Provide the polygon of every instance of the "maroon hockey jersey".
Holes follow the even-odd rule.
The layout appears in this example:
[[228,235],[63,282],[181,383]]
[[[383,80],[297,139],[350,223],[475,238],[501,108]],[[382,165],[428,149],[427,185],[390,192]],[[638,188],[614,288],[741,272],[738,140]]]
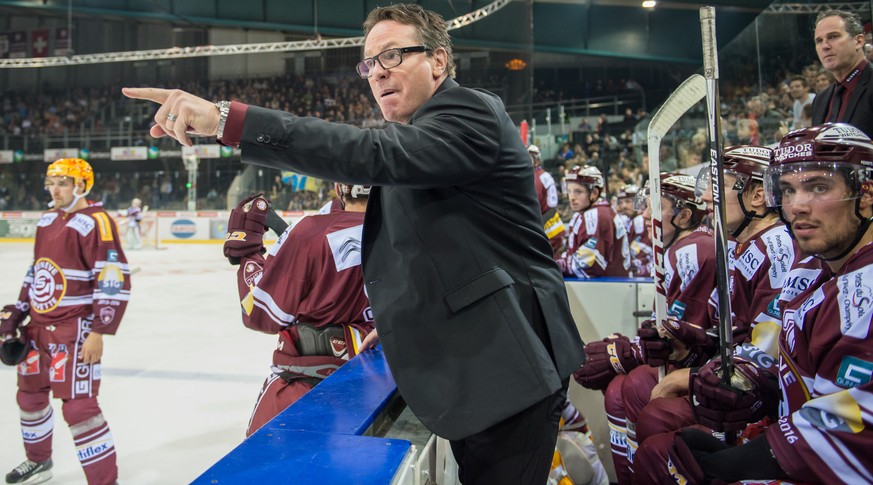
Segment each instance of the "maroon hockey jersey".
[[551,174],[545,171],[541,166],[536,166],[534,170],[535,188],[539,205],[540,211],[543,216],[544,230],[550,241],[555,258],[559,256],[563,245],[565,234],[565,226],[557,210],[558,200],[558,193],[556,184]]
[[637,277],[653,277],[653,252],[651,238],[642,215],[637,215],[631,219],[626,217],[628,237],[631,259],[631,275]]
[[[731,299],[731,310],[733,314],[733,323],[737,327],[736,336],[737,342],[743,341],[755,324],[765,321],[781,322],[781,314],[778,302],[783,283],[786,277],[798,261],[804,257],[782,222],[778,222],[754,235],[742,245],[731,240],[729,255],[730,268],[729,272]],[[714,289],[710,298],[711,317],[715,326],[718,322],[718,291]]]
[[373,327],[373,317],[368,299],[365,294],[361,266],[361,238],[364,212],[333,211],[328,214],[307,216],[285,231],[272,247],[266,260],[260,253],[242,259],[238,273],[238,286],[243,308],[243,321],[247,328],[280,335],[279,347],[274,354],[274,364],[280,366],[318,365],[318,357],[299,356],[297,351],[298,331],[293,325],[302,323],[317,327],[339,324],[346,330],[346,347],[336,349],[334,368],[355,354],[354,341],[364,337]]
[[829,278],[827,271],[819,273],[815,281],[802,283],[808,287],[784,308],[779,353],[780,388],[783,394],[780,420],[766,430],[767,439],[779,464],[791,477],[805,481],[827,483],[873,483],[873,456],[869,453],[873,442],[873,338],[871,331],[873,307],[873,245],[868,244],[851,257],[834,277]]
[[591,278],[607,276],[618,277],[628,277],[630,268],[630,255],[627,234],[625,225],[608,203],[604,201],[599,201],[582,213],[575,212],[571,218],[566,250],[562,256],[566,264],[565,275],[580,278]]
[[[37,224],[33,265],[29,268],[13,312],[17,314],[7,321],[17,328],[29,314],[31,325],[41,326],[56,325],[71,321],[76,322],[78,318],[93,319],[91,330],[101,334],[115,334],[129,301],[131,284],[129,267],[118,237],[116,224],[99,205],[91,204],[86,208],[69,214],[59,209],[43,213]],[[11,333],[15,328],[2,328],[0,332]]]
[[664,284],[666,289],[667,313],[677,319],[700,325],[706,328],[711,326],[708,311],[708,299],[716,285],[716,264],[713,237],[711,231],[702,225],[690,234],[678,240],[665,251],[665,279]]

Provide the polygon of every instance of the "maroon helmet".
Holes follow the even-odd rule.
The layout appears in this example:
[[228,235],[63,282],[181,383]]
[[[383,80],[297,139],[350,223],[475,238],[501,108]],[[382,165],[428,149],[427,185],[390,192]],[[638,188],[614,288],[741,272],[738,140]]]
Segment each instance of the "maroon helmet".
[[596,167],[588,165],[583,165],[581,166],[575,165],[568,170],[565,176],[565,183],[577,183],[588,186],[589,188],[596,187],[602,191],[604,187],[604,180],[601,171]]
[[784,136],[774,151],[774,159],[764,178],[767,201],[771,207],[780,207],[783,202],[783,195],[779,185],[780,178],[787,173],[817,172],[833,176],[839,175],[844,178],[852,190],[849,198],[856,198],[860,196],[863,184],[869,184],[873,178],[873,141],[862,131],[848,124],[840,123],[827,123],[819,126],[795,130]]

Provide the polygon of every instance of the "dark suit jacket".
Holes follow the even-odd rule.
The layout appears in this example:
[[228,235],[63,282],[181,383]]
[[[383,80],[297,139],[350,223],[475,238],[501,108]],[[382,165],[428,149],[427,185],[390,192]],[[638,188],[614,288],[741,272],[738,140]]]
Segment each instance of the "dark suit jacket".
[[365,281],[386,358],[398,387],[409,407],[430,430],[447,439],[460,439],[494,425],[558,391],[562,382],[584,362],[583,344],[571,316],[565,287],[543,230],[529,156],[500,99],[490,93],[461,87],[448,78],[406,125],[391,123],[381,129],[366,129],[249,106],[240,143],[244,162],[289,169],[332,181],[375,185],[366,211],[362,258]]
[[[869,64],[861,71],[858,83],[849,100],[843,118],[837,121],[852,124],[873,139],[873,82],[873,67]],[[816,126],[824,123],[836,84],[833,84],[813,99],[812,125]]]

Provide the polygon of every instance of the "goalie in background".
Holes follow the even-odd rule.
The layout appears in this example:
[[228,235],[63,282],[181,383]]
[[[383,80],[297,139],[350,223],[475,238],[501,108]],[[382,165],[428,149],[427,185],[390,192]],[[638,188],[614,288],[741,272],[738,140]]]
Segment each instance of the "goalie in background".
[[86,161],[79,159],[60,159],[48,166],[44,186],[52,199],[52,209],[43,213],[37,225],[33,262],[26,276],[15,304],[5,306],[0,313],[0,337],[3,341],[0,357],[4,364],[18,366],[17,399],[26,460],[6,475],[6,483],[40,483],[51,478],[54,416],[48,393],[62,400],[63,416],[70,428],[79,460],[89,484],[111,484],[116,482],[118,475],[113,437],[97,401],[102,375],[103,334],[114,335],[124,314],[130,295],[130,273],[114,221],[100,206],[84,198],[95,184],[93,170]]
[[142,247],[141,236],[141,223],[143,214],[148,210],[148,206],[142,207],[142,201],[138,197],[131,200],[131,206],[125,210],[118,210],[118,217],[126,217],[126,240],[128,249],[139,249]]
[[262,239],[270,206],[269,201],[260,195],[245,198],[231,213],[223,252],[233,264],[240,264],[237,278],[244,326],[280,337],[273,355],[271,374],[264,382],[246,431],[249,436],[301,397],[313,387],[365,348],[363,339],[372,332],[367,344],[374,342],[373,315],[364,289],[361,265],[361,235],[370,186],[335,184],[335,190],[342,206],[326,214],[307,216],[284,231],[265,257]]

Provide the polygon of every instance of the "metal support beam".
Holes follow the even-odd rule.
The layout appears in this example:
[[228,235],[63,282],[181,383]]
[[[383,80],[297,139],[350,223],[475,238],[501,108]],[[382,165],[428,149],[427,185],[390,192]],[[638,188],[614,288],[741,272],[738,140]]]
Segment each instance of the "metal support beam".
[[[17,68],[35,68],[118,62],[216,56],[224,55],[251,54],[274,52],[294,52],[364,46],[364,36],[333,39],[316,39],[300,41],[245,44],[212,46],[178,47],[163,49],[121,52],[38,58],[0,59],[0,69]],[[512,0],[496,0],[487,6],[447,21],[449,31],[465,27],[490,15],[507,5]]]

